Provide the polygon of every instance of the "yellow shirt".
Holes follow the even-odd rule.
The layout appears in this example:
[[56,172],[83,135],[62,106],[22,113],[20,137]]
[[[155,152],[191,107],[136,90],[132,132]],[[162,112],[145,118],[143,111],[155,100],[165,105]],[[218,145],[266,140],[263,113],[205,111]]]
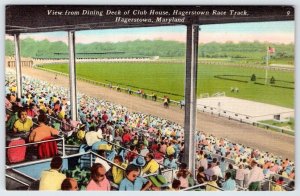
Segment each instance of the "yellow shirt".
[[58,118],[61,119],[63,119],[65,115],[65,112],[64,111],[60,111],[58,114]]
[[66,175],[61,173],[56,170],[52,169],[44,171],[41,174],[40,182],[39,186],[39,190],[52,190],[54,191],[59,190],[61,189],[61,185],[63,181],[66,177]]
[[282,172],[282,176],[286,178],[288,178],[288,176],[286,172]]
[[171,155],[175,153],[175,150],[173,146],[171,145],[172,146],[168,146],[166,150],[167,154],[167,155]]
[[283,190],[282,186],[276,184],[276,185],[273,186],[273,191],[283,191]]
[[29,118],[28,117],[24,123],[20,121],[20,119],[17,120],[14,124],[14,128],[17,129],[17,132],[29,132],[31,128],[33,125],[33,123],[31,119]]
[[159,168],[159,164],[153,159],[152,160],[148,162],[144,168],[143,167],[142,172],[147,174],[152,173],[153,173],[157,172]]
[[[112,171],[113,179],[114,183],[119,184],[120,184],[120,183],[125,176],[125,172],[121,169],[115,166],[112,166]],[[121,167],[125,168],[128,166],[124,163],[120,165],[122,166]]]
[[[206,187],[206,191],[218,191],[220,190],[216,188],[214,188],[219,186],[217,185],[216,181],[211,181],[209,182],[208,182]],[[208,185],[212,185],[215,186],[215,187],[210,186]]]
[[17,92],[17,87],[16,86],[12,86],[11,89],[12,92]]

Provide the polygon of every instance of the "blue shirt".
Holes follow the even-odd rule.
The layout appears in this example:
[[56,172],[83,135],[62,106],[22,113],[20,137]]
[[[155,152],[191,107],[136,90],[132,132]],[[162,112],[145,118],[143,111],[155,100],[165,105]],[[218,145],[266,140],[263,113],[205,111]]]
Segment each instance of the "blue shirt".
[[119,189],[121,191],[140,191],[142,189],[143,185],[147,183],[149,181],[145,178],[139,177],[138,176],[134,182],[132,182],[126,178],[123,179],[120,184]]
[[101,144],[107,144],[107,142],[102,140],[101,140],[97,142],[92,145],[92,151],[96,151],[97,152],[98,151]]
[[236,184],[235,180],[234,180],[231,178],[229,179],[223,183],[223,184],[222,188],[226,191],[234,191],[236,188]]
[[177,169],[177,166],[176,161],[174,158],[171,162],[168,158],[164,160],[164,166],[165,166],[172,169]]
[[225,157],[226,151],[227,150],[223,147],[222,146],[220,150],[223,157],[224,155]]
[[244,153],[245,150],[244,147],[241,147],[240,150],[241,153]]
[[219,166],[222,172],[224,173],[227,169],[227,163],[225,162],[220,162],[220,166]]

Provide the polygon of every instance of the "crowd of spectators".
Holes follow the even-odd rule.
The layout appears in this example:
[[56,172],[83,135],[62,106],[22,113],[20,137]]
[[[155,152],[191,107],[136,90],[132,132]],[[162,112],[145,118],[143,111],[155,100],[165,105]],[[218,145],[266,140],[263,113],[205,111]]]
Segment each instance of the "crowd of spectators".
[[[291,160],[239,144],[231,142],[225,138],[218,138],[202,131],[197,131],[195,138],[198,146],[197,150],[196,164],[197,172],[190,171],[186,164],[181,161],[184,148],[183,128],[178,124],[165,119],[147,114],[130,112],[125,107],[79,93],[78,98],[78,121],[73,121],[70,116],[70,107],[69,94],[66,88],[28,77],[23,77],[23,95],[20,99],[16,97],[16,86],[14,77],[6,75],[6,95],[5,106],[8,111],[6,117],[6,136],[7,143],[16,138],[22,138],[27,142],[37,142],[60,134],[66,137],[77,137],[81,142],[80,151],[86,151],[90,149],[98,153],[102,156],[115,163],[109,171],[102,164],[96,163],[91,167],[91,179],[87,186],[87,190],[111,190],[110,182],[116,184],[120,190],[179,190],[198,184],[210,184],[199,187],[208,191],[225,190],[238,190],[238,188],[247,188],[251,190],[259,190],[264,179],[277,174],[293,181],[295,177],[295,169],[294,164]],[[78,189],[76,180],[61,175],[55,186],[55,190],[74,190]],[[172,178],[161,175],[150,175],[152,174],[161,173],[160,169],[172,169],[177,172]],[[41,174],[40,190],[44,189],[46,172]],[[55,172],[59,170],[58,165],[51,164],[51,168],[48,172]],[[275,185],[283,185],[282,178],[273,179]],[[115,148],[111,146],[110,142],[116,144]],[[141,177],[150,174],[148,178]],[[48,184],[53,182],[47,179]]]

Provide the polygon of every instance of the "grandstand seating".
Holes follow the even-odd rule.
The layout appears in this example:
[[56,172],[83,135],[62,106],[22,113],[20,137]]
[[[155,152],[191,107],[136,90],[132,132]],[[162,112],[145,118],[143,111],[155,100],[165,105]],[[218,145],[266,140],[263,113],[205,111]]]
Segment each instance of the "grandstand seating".
[[[78,94],[79,108],[79,122],[74,122],[70,120],[70,106],[68,100],[68,93],[67,89],[32,78],[25,76],[23,83],[23,92],[24,96],[19,100],[7,100],[14,105],[31,108],[34,111],[33,122],[39,114],[45,112],[49,117],[49,125],[57,128],[61,132],[62,138],[58,145],[59,153],[65,157],[73,156],[67,152],[68,147],[72,148],[72,152],[77,151],[79,159],[80,168],[91,167],[91,160],[87,161],[90,156],[97,156],[105,160],[110,164],[113,164],[113,157],[117,154],[122,154],[125,162],[130,163],[125,156],[129,152],[141,157],[139,146],[143,144],[148,147],[148,150],[153,153],[163,153],[162,159],[168,158],[168,149],[173,148],[173,153],[177,163],[180,167],[184,141],[183,134],[183,128],[178,124],[159,117],[134,112],[130,112],[123,106],[111,103],[107,101],[94,98],[81,93]],[[266,170],[265,179],[262,183],[262,190],[269,190],[273,181],[270,180],[274,175],[276,180],[281,176],[285,177],[284,185],[289,190],[288,184],[294,180],[294,164],[292,161],[283,159],[270,153],[247,147],[241,144],[233,143],[224,138],[219,138],[201,131],[197,131],[196,137],[198,146],[197,167],[202,159],[204,154],[208,155],[208,162],[211,163],[215,157],[219,163],[222,157],[226,159],[226,166],[233,163],[235,171],[239,164],[249,165],[252,160],[255,160]],[[93,131],[101,136],[95,140],[93,144],[89,146],[83,137],[78,137],[79,129],[85,133]],[[14,94],[15,79],[13,75],[6,74],[6,94]],[[169,168],[162,163],[160,165],[160,171],[172,182],[176,175],[174,170]],[[188,187],[183,190],[198,190],[205,186],[214,186],[207,183]],[[111,144],[114,148],[107,150],[99,150],[100,144]],[[124,142],[122,136],[126,133],[130,135],[130,142]],[[56,148],[54,152],[45,156],[40,156],[40,158],[48,158],[53,156],[58,153]],[[13,115],[15,111],[7,112],[8,117],[7,122]],[[236,190],[246,190],[247,188],[237,186]],[[191,171],[194,179],[196,175],[196,171]],[[58,101],[59,107],[53,107]],[[223,183],[223,178],[219,178],[219,182]],[[51,141],[51,144],[56,144],[57,141]],[[11,130],[7,127],[7,135]],[[11,150],[7,146],[8,149],[7,156]],[[102,117],[107,114],[108,119]],[[116,184],[115,189],[119,189]],[[9,165],[14,161],[10,161]]]

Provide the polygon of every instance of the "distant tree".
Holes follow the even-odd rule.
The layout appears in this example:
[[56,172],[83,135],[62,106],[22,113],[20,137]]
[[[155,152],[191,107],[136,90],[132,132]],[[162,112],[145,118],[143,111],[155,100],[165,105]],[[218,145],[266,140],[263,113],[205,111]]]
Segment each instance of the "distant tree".
[[252,74],[251,78],[252,79],[250,80],[255,82],[256,80],[256,75],[254,74]]
[[275,84],[275,78],[272,76],[270,80],[270,84]]
[[5,42],[5,55],[8,56],[13,56],[14,54],[14,45],[12,41],[8,39],[6,39]]

